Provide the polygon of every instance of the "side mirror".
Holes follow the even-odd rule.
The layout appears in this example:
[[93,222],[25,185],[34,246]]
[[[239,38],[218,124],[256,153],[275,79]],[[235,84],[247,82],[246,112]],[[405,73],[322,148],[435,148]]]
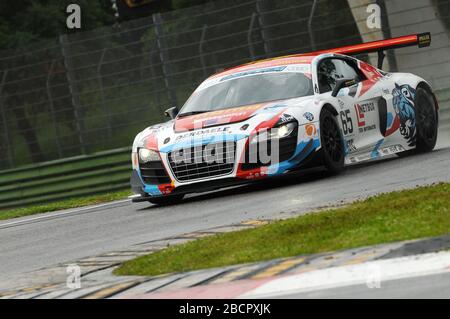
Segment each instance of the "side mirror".
[[356,79],[342,78],[344,79],[338,79],[334,88],[331,95],[334,97],[336,97],[340,90],[345,87],[349,87],[354,85],[358,83],[357,82]]
[[174,119],[177,115],[179,112],[178,108],[176,106],[171,108],[170,108],[166,110],[165,111],[164,113],[166,117],[168,117],[172,119]]

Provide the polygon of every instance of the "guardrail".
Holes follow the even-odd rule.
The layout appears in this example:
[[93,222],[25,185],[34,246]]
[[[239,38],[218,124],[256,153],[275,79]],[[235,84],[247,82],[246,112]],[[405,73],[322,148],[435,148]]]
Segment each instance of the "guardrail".
[[129,181],[131,169],[130,148],[123,148],[108,151],[37,164],[0,172],[0,209],[28,205],[102,193],[129,188]]

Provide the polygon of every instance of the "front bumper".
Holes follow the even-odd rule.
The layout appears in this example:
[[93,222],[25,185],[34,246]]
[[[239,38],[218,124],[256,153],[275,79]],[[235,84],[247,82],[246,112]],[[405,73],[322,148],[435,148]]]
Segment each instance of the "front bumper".
[[[140,194],[140,196],[132,198],[132,202],[141,202],[148,201],[152,198],[166,196],[186,194],[193,193],[198,193],[215,190],[232,186],[237,186],[247,184],[251,182],[251,180],[241,180],[234,178],[223,178],[218,180],[198,182],[193,184],[186,185],[182,185],[177,187],[168,195],[160,195],[158,196],[146,194],[145,192],[139,192],[136,194]],[[133,189],[135,193],[139,190],[137,189]]]
[[[293,156],[289,159],[279,163],[268,166],[263,166],[252,169],[241,170],[241,164],[235,164],[236,167],[232,174],[186,183],[177,183],[173,178],[171,183],[154,185],[150,185],[143,182],[140,170],[133,170],[130,182],[133,193],[141,195],[132,199],[133,202],[147,201],[152,198],[181,194],[194,193],[198,193],[237,185],[246,184],[250,182],[268,177],[279,176],[301,167],[313,158],[316,150],[320,147],[319,139],[309,139],[311,140],[299,143]],[[166,168],[168,175],[170,170]]]

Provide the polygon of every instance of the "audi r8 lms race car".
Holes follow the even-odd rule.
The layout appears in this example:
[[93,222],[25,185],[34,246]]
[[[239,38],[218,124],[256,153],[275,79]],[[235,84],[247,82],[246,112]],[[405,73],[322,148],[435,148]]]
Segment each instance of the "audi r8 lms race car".
[[[148,127],[136,136],[132,150],[132,189],[137,195],[132,200],[163,204],[179,201],[187,193],[203,191],[284,174],[293,171],[315,166],[323,166],[332,173],[339,173],[347,165],[378,159],[390,155],[432,151],[436,144],[438,123],[438,105],[431,86],[421,77],[408,73],[388,73],[381,70],[385,50],[409,46],[429,46],[431,39],[429,32],[333,49],[263,60],[232,68],[210,76],[198,87],[180,110],[174,107],[165,111],[172,119],[165,123]],[[378,52],[377,68],[352,56]]]

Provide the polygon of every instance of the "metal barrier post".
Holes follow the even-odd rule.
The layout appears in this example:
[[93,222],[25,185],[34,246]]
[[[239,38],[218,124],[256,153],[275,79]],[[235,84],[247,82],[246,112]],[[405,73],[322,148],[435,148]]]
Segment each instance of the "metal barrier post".
[[206,79],[207,73],[206,68],[203,51],[203,46],[208,26],[206,24],[204,25],[203,26],[201,36],[198,49],[199,51],[200,59],[202,67],[203,73],[203,75]]
[[70,93],[72,98],[73,112],[76,124],[76,128],[79,142],[80,148],[82,155],[87,153],[86,145],[84,137],[85,128],[82,113],[82,108],[76,83],[76,78],[73,71],[73,68],[70,57],[70,52],[67,35],[61,35],[59,38],[61,46],[62,51],[62,55],[64,59],[64,63],[66,70],[67,78],[69,85]]
[[8,70],[3,71],[2,79],[0,85],[0,108],[3,124],[4,122],[4,134],[6,141],[6,146],[8,150],[7,152],[8,162],[8,163],[10,167],[14,167],[13,159],[12,154],[12,144],[10,140],[9,132],[6,117],[6,112],[5,107],[3,101],[2,92],[3,94],[3,88],[6,81],[7,73],[8,75]]
[[162,26],[162,18],[160,13],[152,15],[153,20],[155,27],[155,32],[159,53],[160,58],[162,65],[164,77],[165,86],[167,90],[169,99],[173,107],[177,105],[177,99],[176,92],[174,88],[172,83],[170,66],[169,61],[169,57],[167,53],[167,48],[164,37],[164,30]]
[[[154,78],[157,77],[157,72],[156,74],[155,69],[153,63],[153,57],[155,53],[155,49],[157,45],[157,44],[156,40],[152,45],[150,51],[149,57],[150,69],[151,74],[150,78],[154,81]],[[156,92],[158,93],[154,94],[156,104],[162,113],[164,113],[164,109],[162,107],[161,103],[160,92]]]
[[316,9],[317,1],[318,0],[314,0],[312,6],[308,21],[308,29],[312,51],[314,51],[317,49],[316,46],[314,34],[314,32],[312,29],[312,23],[314,14]]
[[55,112],[54,105],[51,92],[50,83],[51,78],[53,73],[55,62],[53,59],[49,71],[47,75],[46,84],[46,89],[47,97],[49,102],[51,117],[53,125],[55,137],[55,142],[59,158],[62,158],[62,152],[60,140],[60,134]]
[[253,42],[251,38],[254,25],[257,15],[255,12],[252,15],[249,27],[247,34],[247,41],[248,43],[250,56],[252,61],[256,60],[255,59],[255,54],[254,49]]
[[102,51],[97,68],[96,73],[97,71],[97,79],[100,90],[100,95],[103,112],[106,119],[107,134],[108,138],[111,138],[112,134],[111,120],[111,116],[109,108],[106,106],[105,101],[104,90],[103,85],[103,81],[102,77],[101,70],[106,52],[108,48],[104,48]]
[[264,18],[265,13],[263,0],[257,0],[256,5],[257,14],[258,18],[259,26],[261,31],[261,35],[264,46],[265,56],[267,58],[271,56],[272,52],[271,47],[268,41],[269,36],[267,31],[266,29],[267,27],[266,18]]

